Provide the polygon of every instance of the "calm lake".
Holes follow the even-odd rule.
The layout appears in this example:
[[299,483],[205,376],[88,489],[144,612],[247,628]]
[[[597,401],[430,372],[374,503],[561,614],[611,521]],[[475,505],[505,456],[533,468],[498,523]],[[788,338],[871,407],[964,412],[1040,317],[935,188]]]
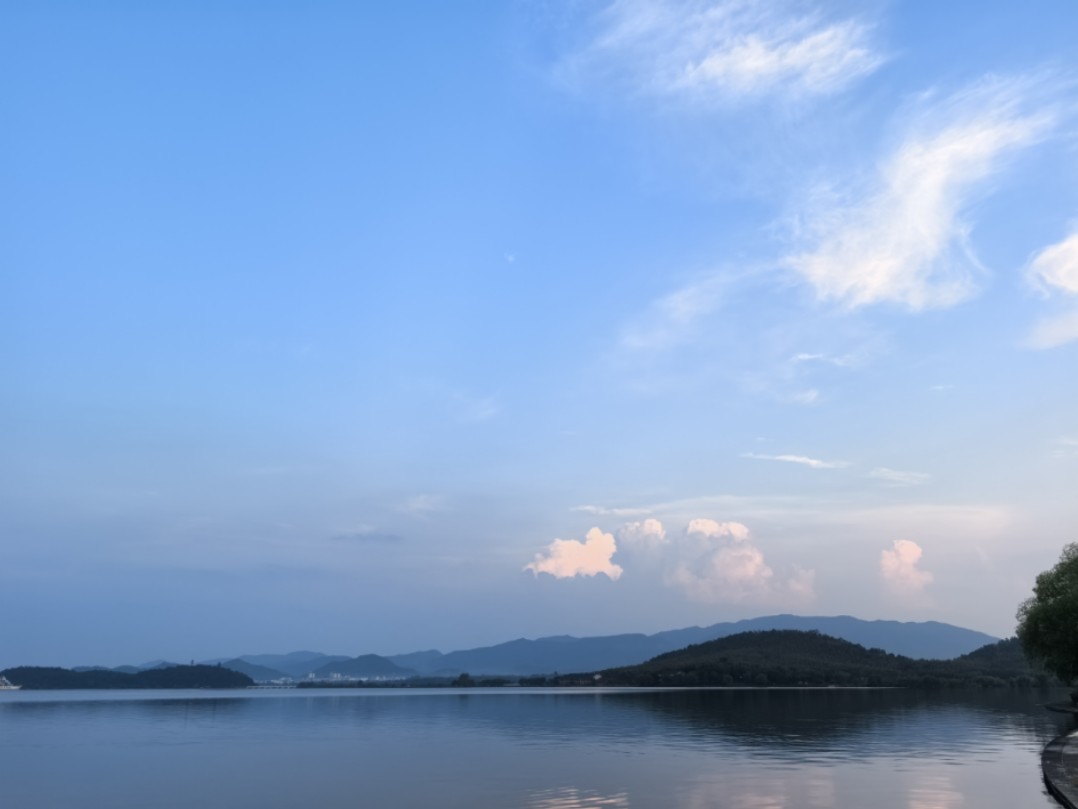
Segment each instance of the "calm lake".
[[1061,698],[1058,692],[989,691],[966,694],[921,694],[898,690],[559,690],[502,688],[466,690],[308,690],[217,692],[0,692],[0,790],[3,806],[24,809],[60,807],[258,807],[425,807],[569,809],[609,807],[768,809],[859,807],[918,809],[1054,807],[1041,782],[1039,752],[1045,743],[1070,727],[1070,718],[1044,711],[1043,703]]

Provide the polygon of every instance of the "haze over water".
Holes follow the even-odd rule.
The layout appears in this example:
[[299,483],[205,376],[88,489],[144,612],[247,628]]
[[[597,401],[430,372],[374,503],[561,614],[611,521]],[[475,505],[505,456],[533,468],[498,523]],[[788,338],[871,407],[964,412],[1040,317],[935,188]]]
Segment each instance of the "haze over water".
[[924,695],[900,690],[732,690],[686,691],[537,690],[503,688],[468,690],[365,690],[234,692],[29,692],[0,694],[0,764],[5,804],[42,809],[74,806],[185,809],[192,807],[423,807],[569,809],[592,807],[767,809],[836,809],[871,805],[880,809],[1010,809],[1054,806],[1040,782],[1039,749],[1071,720],[1047,712],[1038,704],[1061,694],[1011,691]]

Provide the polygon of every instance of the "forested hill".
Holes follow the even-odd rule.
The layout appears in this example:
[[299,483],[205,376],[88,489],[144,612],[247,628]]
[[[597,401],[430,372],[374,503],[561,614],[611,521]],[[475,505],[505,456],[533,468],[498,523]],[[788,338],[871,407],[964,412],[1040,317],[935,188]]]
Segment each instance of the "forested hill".
[[[813,632],[784,630],[741,633],[663,654],[639,665],[599,671],[601,685],[662,686],[906,686],[925,687],[950,686],[1049,685],[1053,680],[1030,666],[1015,639],[992,644],[955,660],[916,660]],[[574,681],[573,675],[549,679],[550,684],[568,684]],[[591,674],[575,676],[579,682],[595,681]]]
[[100,669],[80,671],[54,667],[36,667],[26,666],[6,669],[0,673],[12,683],[28,690],[93,689],[125,689],[244,688],[253,684],[253,680],[246,675],[218,665],[189,665],[164,667],[129,673]]

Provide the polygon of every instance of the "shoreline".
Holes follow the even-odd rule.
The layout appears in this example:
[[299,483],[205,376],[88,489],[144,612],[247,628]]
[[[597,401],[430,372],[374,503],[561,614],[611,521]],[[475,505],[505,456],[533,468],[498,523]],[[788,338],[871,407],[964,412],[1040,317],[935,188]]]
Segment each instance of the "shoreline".
[[[1042,751],[1041,757],[1043,780],[1050,794],[1067,809],[1078,809],[1078,728],[1053,739]],[[1078,720],[1078,706],[1068,702],[1046,704],[1047,709],[1054,712],[1070,714]]]

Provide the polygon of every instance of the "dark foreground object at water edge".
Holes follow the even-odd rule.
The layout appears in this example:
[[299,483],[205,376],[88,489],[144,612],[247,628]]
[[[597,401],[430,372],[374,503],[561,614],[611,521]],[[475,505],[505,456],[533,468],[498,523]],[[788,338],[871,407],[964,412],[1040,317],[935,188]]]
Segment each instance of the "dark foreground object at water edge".
[[39,667],[27,666],[11,668],[0,673],[14,684],[21,686],[23,690],[110,689],[220,689],[245,688],[254,684],[253,680],[246,675],[218,665],[181,665],[146,670],[135,673],[126,673],[109,670],[76,671],[57,667]]
[[1073,732],[1056,738],[1045,747],[1041,757],[1042,771],[1045,784],[1052,795],[1067,809],[1078,809],[1078,739]]

